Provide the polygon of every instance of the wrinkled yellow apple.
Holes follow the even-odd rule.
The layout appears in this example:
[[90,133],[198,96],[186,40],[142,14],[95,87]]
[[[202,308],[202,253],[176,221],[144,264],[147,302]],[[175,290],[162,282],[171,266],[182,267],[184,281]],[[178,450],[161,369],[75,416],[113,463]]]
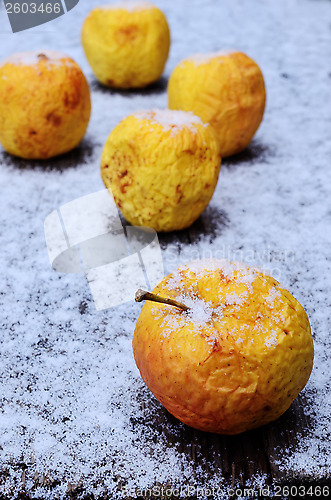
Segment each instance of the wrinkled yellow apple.
[[143,87],[159,79],[163,71],[169,53],[170,39],[169,28],[164,14],[156,7],[148,2],[123,2],[118,4],[100,7],[93,9],[85,20],[82,31],[82,43],[87,58],[98,80],[105,85],[117,88],[134,88]]
[[70,57],[54,51],[43,51],[14,54],[0,64],[0,142],[6,151],[21,158],[30,159],[45,159],[65,153],[77,146],[84,136],[89,120],[91,107],[89,86],[79,66]]
[[213,54],[198,54],[182,61],[174,70],[170,78],[168,86],[168,103],[170,109],[180,109],[193,112],[205,122],[209,123],[214,127],[221,142],[221,154],[223,158],[240,152],[247,147],[261,123],[265,106],[265,89],[263,76],[259,67],[251,58],[240,52],[222,52]]
[[304,310],[297,300],[274,279],[252,268],[226,261],[194,261],[169,275],[154,290],[155,294],[177,300],[190,308],[187,312],[169,305],[146,301],[137,322],[133,339],[133,351],[137,366],[145,383],[167,410],[184,423],[200,430],[225,434],[235,434],[258,427],[276,419],[286,411],[308,381],[313,365],[313,342],[308,318]]
[[154,110],[155,111],[138,112],[121,121],[110,134],[103,150],[101,162],[101,174],[106,187],[111,190],[116,204],[131,225],[151,227],[157,231],[171,231],[186,228],[194,222],[208,205],[217,183],[220,167],[219,143],[211,127],[192,114],[180,111]]

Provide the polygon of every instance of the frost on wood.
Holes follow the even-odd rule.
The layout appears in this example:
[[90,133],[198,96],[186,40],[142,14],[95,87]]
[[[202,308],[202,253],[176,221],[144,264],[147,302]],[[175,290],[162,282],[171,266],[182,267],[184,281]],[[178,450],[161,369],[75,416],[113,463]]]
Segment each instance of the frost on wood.
[[[213,459],[197,466],[190,453],[178,444],[187,430],[167,415],[145,387],[135,366],[131,350],[131,339],[140,307],[135,303],[101,312],[95,310],[84,276],[57,274],[49,265],[42,226],[47,215],[63,204],[101,189],[99,166],[102,148],[110,132],[122,118],[142,109],[166,108],[167,99],[163,80],[148,91],[117,92],[102,88],[96,82],[80,48],[80,30],[84,17],[100,0],[83,2],[70,14],[49,23],[48,33],[36,30],[15,36],[1,32],[0,57],[24,50],[55,48],[69,55],[84,69],[92,89],[93,111],[86,139],[75,153],[55,161],[39,164],[20,161],[0,152],[1,212],[1,337],[0,341],[2,402],[0,417],[1,467],[3,471],[0,493],[12,497],[23,488],[21,463],[25,466],[25,491],[37,498],[62,498],[70,490],[81,488],[100,497],[107,490],[114,499],[120,484],[135,488],[159,483],[224,485],[224,479]],[[330,328],[329,324],[330,270],[330,237],[327,202],[331,186],[329,161],[330,157],[330,71],[326,61],[330,61],[329,24],[330,2],[301,0],[272,2],[244,1],[239,3],[228,0],[215,9],[215,2],[158,0],[157,5],[166,13],[172,32],[172,46],[164,80],[180,61],[196,53],[209,54],[220,48],[234,47],[248,53],[261,67],[266,81],[267,105],[265,117],[251,147],[240,156],[223,162],[218,185],[211,203],[198,223],[189,230],[190,240],[182,235],[162,248],[167,273],[195,258],[224,257],[264,268],[286,287],[306,309],[311,322],[315,345],[315,364],[310,380],[299,401],[308,424],[302,431],[295,430],[292,446],[284,442],[276,422],[272,428],[275,439],[273,467],[285,474],[326,476],[331,474],[330,429]],[[45,483],[53,481],[53,491]],[[253,484],[260,484],[262,473]],[[286,420],[292,422],[291,409]]]

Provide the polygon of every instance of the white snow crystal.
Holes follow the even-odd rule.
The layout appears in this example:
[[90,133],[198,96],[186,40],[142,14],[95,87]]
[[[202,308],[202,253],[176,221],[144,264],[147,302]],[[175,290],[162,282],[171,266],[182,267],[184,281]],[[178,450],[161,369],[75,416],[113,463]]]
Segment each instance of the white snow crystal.
[[36,66],[44,56],[47,56],[47,65],[59,65],[65,64],[69,66],[73,64],[70,60],[63,61],[64,58],[68,58],[68,56],[58,51],[46,49],[46,50],[41,49],[37,51],[19,52],[13,54],[6,58],[1,61],[0,66],[9,63],[16,65],[23,65]]
[[[0,373],[2,403],[0,417],[1,468],[9,471],[1,477],[0,497],[17,498],[22,491],[22,468],[17,465],[25,463],[25,492],[32,497],[46,500],[67,498],[67,484],[82,484],[83,496],[121,498],[120,483],[129,488],[153,487],[156,482],[175,485],[228,486],[217,462],[211,456],[198,466],[187,442],[183,451],[179,444],[187,434],[184,426],[170,418],[143,383],[132,354],[132,336],[141,306],[133,302],[104,311],[95,311],[85,275],[67,275],[53,271],[48,260],[43,230],[45,217],[63,204],[101,189],[100,158],[104,144],[110,132],[123,117],[143,109],[161,109],[167,106],[167,97],[162,80],[150,89],[124,92],[105,89],[98,85],[81,48],[80,33],[82,24],[90,9],[98,5],[101,0],[90,0],[78,4],[73,11],[49,23],[50,31],[45,34],[45,26],[12,35],[4,9],[0,9],[0,58],[23,50],[43,52],[45,46],[67,53],[81,66],[92,89],[92,114],[86,138],[78,149],[61,158],[42,162],[32,162],[15,159],[0,150],[1,274],[0,307],[1,314]],[[267,105],[265,117],[250,147],[237,158],[224,159],[218,184],[210,204],[201,217],[188,231],[160,238],[166,273],[204,256],[245,262],[256,268],[263,267],[298,299],[307,312],[314,337],[315,359],[312,375],[298,402],[309,424],[301,433],[291,412],[284,416],[295,429],[295,439],[290,447],[279,431],[278,422],[271,424],[278,442],[270,457],[272,469],[279,469],[279,475],[331,477],[330,424],[331,407],[330,392],[330,262],[329,195],[331,190],[330,161],[330,69],[330,2],[302,0],[221,2],[184,0],[177,2],[158,0],[157,5],[167,14],[172,34],[172,45],[164,76],[167,80],[176,64],[193,53],[212,54],[218,46],[236,47],[252,56],[263,70],[267,91]],[[41,483],[43,472],[60,484],[51,489]],[[244,274],[241,279],[249,287],[255,277]],[[194,445],[199,453],[200,433],[195,433]],[[223,269],[229,278],[233,270],[231,266]],[[234,338],[246,337],[245,330],[239,331]],[[28,56],[27,63],[36,63],[35,57]],[[236,463],[236,483],[241,471]],[[248,468],[259,468],[253,459]],[[255,474],[254,488],[261,483]],[[208,318],[208,307],[202,313]]]
[[[204,64],[208,64],[211,60],[219,58],[222,56],[227,56],[232,54],[236,52],[235,50],[222,50],[217,52],[202,54],[204,53],[198,53],[193,55],[186,59],[186,61],[192,61],[197,66],[199,66]],[[223,63],[222,59],[220,59],[220,63]]]
[[165,132],[170,131],[174,134],[181,130],[188,127],[191,131],[196,133],[197,131],[196,125],[199,124],[199,125],[208,126],[208,124],[204,124],[199,117],[190,112],[183,111],[179,110],[157,109],[153,109],[148,111],[139,111],[134,114],[136,118],[145,120],[145,119],[158,124],[162,126]]
[[113,4],[108,4],[99,6],[99,8],[107,10],[112,9],[123,9],[129,11],[127,12],[131,12],[138,11],[152,8],[155,6],[150,2],[142,0],[122,0]]

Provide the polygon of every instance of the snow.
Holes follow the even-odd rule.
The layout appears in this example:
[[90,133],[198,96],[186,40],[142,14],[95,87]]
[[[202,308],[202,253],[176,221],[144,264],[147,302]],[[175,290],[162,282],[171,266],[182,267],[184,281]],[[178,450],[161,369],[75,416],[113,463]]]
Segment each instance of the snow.
[[208,126],[208,124],[204,124],[200,118],[195,115],[191,112],[179,111],[180,110],[158,109],[152,109],[154,110],[142,111],[137,112],[133,115],[139,120],[147,120],[152,123],[161,125],[165,133],[166,132],[171,131],[172,135],[177,133],[187,127],[192,133],[197,133],[196,125]]
[[97,7],[102,8],[107,10],[110,9],[123,9],[129,11],[127,12],[132,12],[144,10],[153,8],[155,6],[151,3],[146,1],[125,0],[112,4],[108,3],[108,4],[103,6],[103,5]]
[[281,291],[274,288],[271,288],[269,291],[268,295],[265,300],[266,300],[266,303],[271,307],[273,307],[274,304],[276,299],[281,297]]
[[277,334],[277,332],[273,332],[265,341],[265,344],[267,347],[276,346],[278,345]]
[[[231,262],[226,259],[206,258],[202,258],[190,262],[189,265],[183,265],[179,267],[180,270],[184,270],[188,268],[193,272],[200,278],[201,278],[216,270],[221,269],[223,276],[228,278],[228,279],[232,280],[234,276],[234,271],[238,270],[242,270],[245,275],[250,273],[248,267],[243,263],[235,262]],[[254,272],[253,268],[251,272]]]
[[[330,261],[330,111],[331,93],[329,24],[331,5],[327,0],[264,1],[248,0],[216,2],[210,0],[154,1],[167,15],[171,30],[172,46],[163,79],[149,90],[117,92],[103,87],[95,81],[80,44],[80,31],[84,17],[101,0],[89,0],[48,25],[12,35],[4,10],[0,10],[0,59],[14,52],[54,49],[67,54],[80,64],[91,86],[93,103],[92,115],[86,138],[78,150],[61,159],[43,163],[24,162],[0,152],[1,216],[1,364],[0,462],[6,473],[2,478],[0,493],[13,498],[22,488],[22,468],[16,464],[26,463],[25,490],[37,498],[60,498],[80,484],[86,494],[117,496],[122,482],[125,488],[147,488],[156,484],[226,486],[226,482],[212,460],[199,468],[189,452],[177,445],[187,429],[167,414],[144,386],[132,356],[131,341],[140,306],[134,302],[104,311],[95,311],[85,276],[60,274],[50,268],[42,225],[46,216],[63,204],[104,188],[99,173],[100,155],[109,133],[122,118],[141,109],[166,108],[165,81],[178,62],[196,53],[211,53],[229,47],[245,52],[260,65],[266,82],[267,105],[264,119],[250,149],[238,157],[223,161],[218,185],[211,203],[200,220],[189,230],[190,241],[180,234],[168,239],[160,237],[166,272],[197,258],[227,258],[263,268],[283,283],[305,308],[311,323],[315,347],[314,369],[308,384],[300,396],[300,406],[309,424],[289,446],[278,433],[277,421],[273,426],[278,446],[273,452],[272,465],[287,478],[288,472],[326,477],[331,475],[330,424]],[[265,484],[263,472],[252,479],[254,486]],[[51,491],[45,484],[51,478],[58,482]],[[154,424],[162,417],[163,426]]]
[[[176,292],[176,300],[186,305],[189,309],[183,313],[179,313],[178,309],[171,307],[156,308],[152,309],[152,314],[158,319],[162,319],[160,326],[162,331],[161,335],[166,338],[170,338],[174,330],[178,331],[186,326],[191,325],[193,331],[204,336],[207,332],[208,339],[212,345],[215,340],[219,341],[219,330],[226,319],[225,312],[235,315],[241,311],[243,306],[259,300],[257,288],[253,287],[254,281],[258,278],[266,282],[266,275],[254,268],[238,262],[231,262],[225,259],[200,259],[181,266],[171,274],[166,283],[167,290]],[[264,343],[268,349],[278,345],[277,331],[266,329],[265,323],[270,319],[281,331],[286,319],[281,312],[272,309],[277,298],[284,303],[280,289],[280,285],[276,282],[269,290],[264,299],[269,311],[265,314],[257,310],[252,331],[251,327],[252,317],[247,318],[247,322],[243,320],[239,331],[248,333],[246,340],[254,344],[256,340],[255,332],[262,333],[266,336]],[[223,299],[223,282],[219,282],[219,301],[215,303],[218,289],[214,285],[213,303],[207,302],[199,292],[208,278],[214,278],[217,271],[227,283],[236,286],[245,285],[244,291],[240,293],[235,292],[227,293]],[[235,328],[228,332],[238,346],[245,339],[239,335]]]
[[[22,52],[15,53],[1,61],[1,65],[7,64],[20,65],[37,66],[41,59],[47,58],[47,64],[51,65],[55,65],[64,64],[68,65],[72,64],[70,60],[68,60],[66,54],[64,54],[54,50],[41,50]],[[65,61],[62,60],[65,58]]]
[[[192,62],[197,66],[198,66],[209,63],[211,60],[220,58],[219,59],[220,63],[222,63],[222,57],[225,57],[232,54],[236,52],[237,51],[231,50],[221,50],[223,51],[219,51],[212,53],[208,54],[204,54],[198,53],[191,56],[186,59],[186,61],[188,61]],[[183,61],[179,64],[181,64],[185,61]]]

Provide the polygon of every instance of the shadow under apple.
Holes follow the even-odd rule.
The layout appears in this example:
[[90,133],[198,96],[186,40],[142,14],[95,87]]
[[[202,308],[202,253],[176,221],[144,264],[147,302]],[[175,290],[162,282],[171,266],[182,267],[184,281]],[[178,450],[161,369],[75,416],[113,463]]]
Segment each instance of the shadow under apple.
[[[284,479],[283,474],[278,471],[277,461],[281,462],[285,453],[290,454],[294,452],[300,444],[300,440],[307,434],[314,424],[313,419],[306,416],[303,409],[306,402],[304,395],[299,395],[286,412],[275,421],[256,429],[232,436],[222,435],[200,431],[183,424],[167,411],[154,397],[144,385],[136,393],[137,399],[140,403],[141,413],[138,417],[131,417],[130,422],[133,432],[139,430],[139,435],[144,435],[149,442],[146,447],[153,447],[153,443],[163,442],[166,447],[174,448],[178,454],[182,454],[192,467],[197,477],[189,479],[189,484],[193,484],[195,479],[198,483],[202,473],[204,478],[218,477],[230,487],[247,485],[256,476],[264,476],[265,483],[270,485],[279,483]],[[288,482],[296,480],[295,473],[289,470],[287,478]],[[203,482],[208,485],[208,479]]]
[[120,95],[126,97],[133,97],[137,95],[145,95],[160,94],[165,93],[167,88],[168,82],[168,78],[162,76],[159,80],[145,87],[140,88],[124,89],[119,89],[107,86],[101,83],[93,76],[90,84],[91,90],[97,92],[105,94],[114,95]]
[[4,151],[0,151],[0,164],[22,171],[31,170],[54,171],[62,172],[69,168],[76,168],[83,164],[88,164],[94,156],[94,151],[97,144],[87,137],[86,136],[77,147],[67,153],[49,159],[41,160],[26,160],[12,155]]
[[243,164],[246,165],[252,165],[258,162],[268,162],[268,159],[275,156],[275,152],[271,146],[262,143],[257,139],[253,139],[246,149],[239,153],[235,155],[227,157],[222,160],[222,168],[231,168],[234,166]]

